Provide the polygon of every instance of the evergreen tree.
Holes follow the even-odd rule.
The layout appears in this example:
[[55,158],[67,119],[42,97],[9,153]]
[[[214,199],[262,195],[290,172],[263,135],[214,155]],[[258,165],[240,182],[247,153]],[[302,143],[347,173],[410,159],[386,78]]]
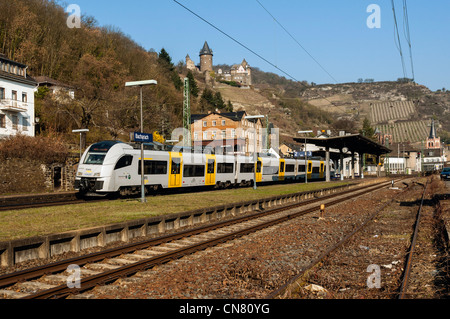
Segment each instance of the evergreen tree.
[[366,118],[365,118],[363,122],[363,127],[361,131],[360,129],[360,134],[361,134],[366,137],[372,139],[375,133],[375,131],[371,126],[370,120]]
[[159,56],[158,61],[162,63],[163,65],[166,64],[169,68],[172,71],[174,67],[172,61],[172,59],[167,51],[163,48],[162,48],[159,54]]
[[189,70],[187,74],[187,78],[189,79],[189,86],[191,95],[195,97],[198,97],[199,89],[198,87],[195,79],[194,76],[190,70]]

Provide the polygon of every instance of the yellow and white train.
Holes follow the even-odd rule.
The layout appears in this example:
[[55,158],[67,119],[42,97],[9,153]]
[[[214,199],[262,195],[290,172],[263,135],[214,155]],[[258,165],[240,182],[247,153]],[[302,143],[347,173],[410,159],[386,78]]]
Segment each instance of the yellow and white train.
[[[211,154],[161,151],[157,150],[144,150],[144,181],[146,193],[162,189],[209,186],[219,188],[238,186],[249,186],[254,183],[256,170],[256,182],[261,183],[290,181],[297,182],[305,182],[305,159],[284,159],[268,154],[259,156],[256,164],[252,156],[215,155]],[[124,196],[138,194],[141,188],[141,152],[131,144],[115,141],[103,141],[92,145],[84,152],[79,165],[74,186],[76,190],[83,194],[106,194],[119,193]],[[310,159],[307,165],[308,181],[325,179],[326,169],[325,160]],[[330,176],[334,177],[335,173],[330,162]]]

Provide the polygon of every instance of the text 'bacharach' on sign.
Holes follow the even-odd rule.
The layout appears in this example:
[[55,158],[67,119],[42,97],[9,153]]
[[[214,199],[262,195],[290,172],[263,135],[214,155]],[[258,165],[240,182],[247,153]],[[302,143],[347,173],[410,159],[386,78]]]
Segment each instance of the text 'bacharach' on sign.
[[136,132],[135,131],[133,135],[135,143],[136,142],[140,142],[149,143],[153,142],[153,135],[151,134]]

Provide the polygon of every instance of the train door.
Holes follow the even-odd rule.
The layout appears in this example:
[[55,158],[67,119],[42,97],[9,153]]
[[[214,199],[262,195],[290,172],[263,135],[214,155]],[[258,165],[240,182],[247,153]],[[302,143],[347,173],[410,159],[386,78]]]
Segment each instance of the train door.
[[280,159],[279,172],[279,181],[284,180],[285,176],[285,161],[284,159]]
[[215,155],[206,155],[206,161],[207,161],[205,185],[215,185],[216,181],[216,160]]
[[169,182],[169,188],[172,188],[181,187],[182,183],[181,167],[182,165],[182,153],[169,153],[170,155]]
[[257,183],[262,182],[262,165],[263,165],[261,157],[260,159],[259,157],[256,166],[256,181]]
[[323,179],[325,176],[325,167],[324,162],[320,162],[320,177],[318,178]]
[[308,161],[307,173],[307,177],[309,181],[312,177],[313,167],[313,163],[312,161]]

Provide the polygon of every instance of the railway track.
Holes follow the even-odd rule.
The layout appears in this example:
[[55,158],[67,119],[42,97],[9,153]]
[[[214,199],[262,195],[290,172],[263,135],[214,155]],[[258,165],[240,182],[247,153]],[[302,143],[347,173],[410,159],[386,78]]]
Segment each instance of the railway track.
[[[311,271],[323,263],[331,254],[344,246],[352,237],[358,233],[376,218],[383,211],[392,204],[404,193],[410,189],[408,187],[399,193],[392,199],[383,205],[367,218],[365,222],[360,225],[336,244],[329,248],[314,260],[293,278],[277,289],[271,292],[267,297],[269,299],[276,299],[291,296],[293,291],[297,291],[299,287],[308,282],[307,278],[310,271]],[[428,184],[431,180],[427,180],[427,184],[424,187],[417,214],[416,215],[414,225],[414,230],[411,238],[411,243],[407,252],[407,256],[405,264],[398,295],[395,296],[399,299],[403,299],[407,298],[408,281],[409,281],[411,274],[412,260],[415,249],[417,236],[419,229],[422,208]]]
[[424,199],[429,183],[429,180],[427,180],[427,184],[424,185],[424,189],[418,210],[416,217],[413,234],[410,247],[408,253],[408,255],[400,289],[399,296],[398,294],[398,299],[404,299],[407,297],[408,283],[411,273],[412,264],[414,252],[416,247],[417,237],[419,230],[421,215]]
[[[0,277],[0,296],[7,298],[24,298],[28,299],[43,298],[64,298],[70,295],[80,293],[99,285],[114,281],[121,277],[125,277],[195,252],[245,235],[256,231],[318,210],[320,206],[318,203],[324,204],[328,207],[356,197],[361,195],[390,185],[390,181],[379,184],[368,186],[314,199],[296,204],[258,212],[229,221],[221,222],[129,245],[59,262],[44,266],[6,275]],[[79,269],[79,281],[75,280],[74,284],[68,284],[68,278],[73,278],[74,273],[66,269]],[[301,206],[305,206],[302,210],[297,210]]]

